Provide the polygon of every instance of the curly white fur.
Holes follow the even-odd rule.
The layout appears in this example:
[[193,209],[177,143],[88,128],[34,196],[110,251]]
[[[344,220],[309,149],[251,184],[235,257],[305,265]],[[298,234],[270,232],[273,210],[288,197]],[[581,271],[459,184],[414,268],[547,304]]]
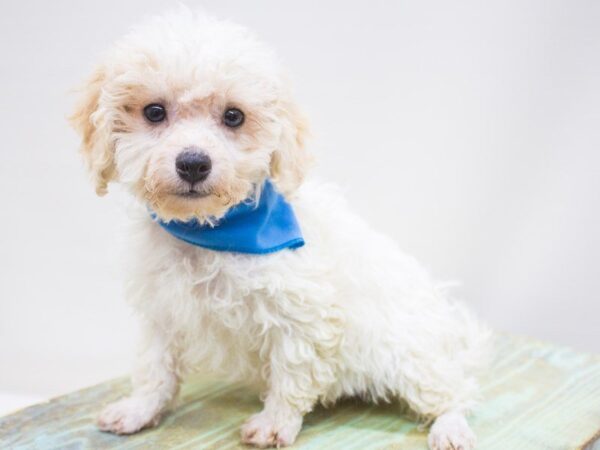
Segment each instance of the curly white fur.
[[[177,393],[180,379],[201,368],[225,374],[232,380],[254,380],[264,388],[264,411],[249,419],[242,429],[242,441],[261,447],[292,444],[301,428],[302,418],[318,401],[329,405],[342,396],[361,396],[377,402],[402,398],[421,419],[434,422],[429,442],[433,449],[472,448],[475,440],[463,416],[472,405],[478,391],[474,371],[480,361],[488,332],[459,303],[449,301],[446,294],[414,259],[402,253],[395,243],[372,229],[354,213],[334,186],[301,181],[311,159],[303,148],[306,124],[296,107],[275,57],[245,29],[185,10],[154,19],[133,30],[107,55],[88,84],[72,121],[83,137],[82,150],[100,193],[105,193],[108,181],[120,181],[143,205],[132,230],[131,271],[127,297],[142,319],[144,337],[133,378],[133,395],[106,408],[99,417],[100,428],[118,433],[131,433],[156,424]],[[306,241],[306,247],[261,256],[209,251],[177,240],[151,220],[145,208],[148,204],[163,218],[213,220],[247,195],[255,184],[270,176],[293,205]],[[195,200],[183,200],[176,195],[183,187],[174,170],[174,157],[189,144],[202,148],[213,159],[213,171],[205,183],[212,196]],[[225,129],[218,119],[226,105],[238,106],[246,112],[247,123],[237,131]],[[169,122],[158,126],[145,122],[140,111],[145,104],[160,101],[167,105]]]

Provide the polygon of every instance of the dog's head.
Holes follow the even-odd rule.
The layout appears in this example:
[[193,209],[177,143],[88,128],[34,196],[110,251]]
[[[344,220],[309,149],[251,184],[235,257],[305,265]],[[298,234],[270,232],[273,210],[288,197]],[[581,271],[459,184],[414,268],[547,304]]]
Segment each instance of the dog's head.
[[304,147],[306,123],[291,99],[290,89],[274,55],[242,27],[183,10],[176,13],[155,18],[134,29],[109,52],[84,87],[82,97],[72,118],[72,123],[82,136],[82,152],[100,195],[106,194],[108,182],[119,181],[164,219],[178,219],[220,217],[232,206],[245,199],[265,178],[270,177],[283,194],[291,194],[301,183],[310,161]]

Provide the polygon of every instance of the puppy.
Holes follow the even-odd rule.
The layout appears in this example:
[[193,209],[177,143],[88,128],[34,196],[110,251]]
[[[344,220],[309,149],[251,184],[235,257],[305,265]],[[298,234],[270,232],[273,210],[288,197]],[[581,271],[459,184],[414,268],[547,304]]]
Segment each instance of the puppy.
[[354,214],[334,187],[303,181],[312,160],[304,145],[308,125],[291,97],[290,88],[275,56],[245,28],[183,9],[145,22],[119,41],[103,59],[86,85],[71,122],[82,137],[81,150],[99,195],[104,195],[110,182],[119,182],[141,205],[132,233],[131,264],[127,298],[141,318],[143,341],[132,377],[133,393],[101,411],[98,422],[100,429],[124,435],[156,425],[177,394],[181,379],[200,368],[227,375],[232,380],[255,381],[263,390],[264,410],[248,419],[241,429],[242,442],[260,447],[292,445],[300,431],[304,415],[320,403],[328,405],[345,396],[357,396],[374,401],[402,400],[424,423],[432,423],[428,441],[431,449],[472,449],[476,440],[465,419],[477,395],[476,371],[489,333],[461,305],[452,302],[416,261]]

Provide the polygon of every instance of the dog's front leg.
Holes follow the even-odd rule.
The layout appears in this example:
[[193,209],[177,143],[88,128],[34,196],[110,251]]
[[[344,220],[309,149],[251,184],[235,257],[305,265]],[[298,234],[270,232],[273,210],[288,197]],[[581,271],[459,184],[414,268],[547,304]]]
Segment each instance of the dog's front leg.
[[176,372],[176,361],[167,337],[157,325],[145,322],[142,326],[142,347],[138,353],[132,379],[133,390],[130,396],[122,399],[105,407],[98,418],[98,425],[101,430],[121,434],[129,434],[134,433],[144,428],[158,425],[162,413],[169,405],[177,393],[179,385],[179,381]]
[[262,448],[269,447],[281,447],[293,444],[302,426],[303,415],[311,411],[318,398],[322,396],[333,381],[334,373],[332,361],[324,358],[319,345],[310,340],[288,335],[281,331],[279,336],[271,335],[272,343],[268,361],[265,361],[268,374],[268,386],[265,398],[263,411],[251,417],[243,426],[241,432],[243,442]]
[[280,393],[270,391],[265,400],[263,411],[251,417],[242,427],[242,442],[262,448],[271,447],[282,447],[290,445],[295,441],[296,437],[302,426],[304,412],[291,403],[288,398]]

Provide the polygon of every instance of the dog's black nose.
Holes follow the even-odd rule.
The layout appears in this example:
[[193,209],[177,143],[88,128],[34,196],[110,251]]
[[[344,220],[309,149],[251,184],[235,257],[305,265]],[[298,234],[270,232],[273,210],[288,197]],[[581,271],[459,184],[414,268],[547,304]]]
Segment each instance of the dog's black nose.
[[211,170],[212,165],[211,160],[208,155],[198,150],[185,150],[177,156],[175,164],[176,166],[176,170],[180,178],[192,184],[203,181],[207,178]]

